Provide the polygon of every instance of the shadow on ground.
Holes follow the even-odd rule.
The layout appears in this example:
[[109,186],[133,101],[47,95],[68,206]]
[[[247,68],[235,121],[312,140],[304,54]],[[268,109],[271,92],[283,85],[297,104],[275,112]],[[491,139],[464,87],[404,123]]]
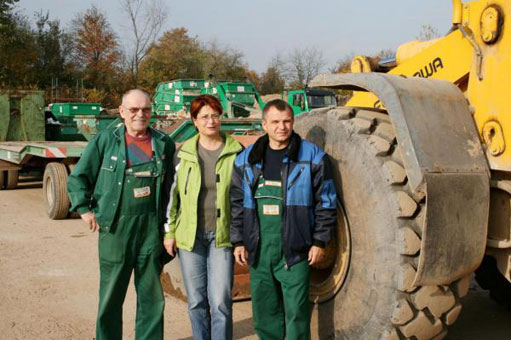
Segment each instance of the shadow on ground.
[[[255,335],[253,329],[252,322],[252,318],[249,318],[242,320],[235,322],[234,321],[233,327],[234,331],[233,338],[235,340],[243,339],[244,338]],[[181,338],[177,340],[193,340],[193,336],[191,337]]]

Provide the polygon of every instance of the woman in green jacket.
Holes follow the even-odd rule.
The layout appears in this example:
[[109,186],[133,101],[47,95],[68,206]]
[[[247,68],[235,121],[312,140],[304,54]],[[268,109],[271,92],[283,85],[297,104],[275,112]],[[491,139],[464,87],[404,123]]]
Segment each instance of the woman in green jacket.
[[229,231],[231,219],[229,191],[234,160],[237,154],[242,150],[242,146],[230,136],[220,132],[222,107],[217,98],[209,95],[201,95],[192,101],[190,106],[191,118],[199,134],[186,141],[177,154],[175,179],[170,192],[170,201],[168,209],[168,223],[165,227],[164,245],[168,253],[174,256],[178,247],[181,267],[188,298],[188,308],[194,339],[232,339],[232,304],[233,262],[232,247],[229,241]]

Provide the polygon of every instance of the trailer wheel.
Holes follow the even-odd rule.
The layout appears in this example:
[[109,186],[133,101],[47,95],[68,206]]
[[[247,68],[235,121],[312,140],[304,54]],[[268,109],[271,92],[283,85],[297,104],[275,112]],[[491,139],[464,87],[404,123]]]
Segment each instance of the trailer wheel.
[[[337,108],[328,112],[324,110],[312,112],[296,119],[295,128],[300,135],[322,147],[330,156],[337,190],[345,214],[338,219],[338,252],[328,274],[323,268],[320,273],[313,269],[311,273],[311,297],[317,301],[325,301],[316,306],[318,335],[320,339],[329,338],[353,340],[358,339],[370,340],[383,339],[389,340],[416,339],[424,340],[441,339],[447,334],[447,327],[456,320],[461,310],[460,297],[468,292],[469,276],[447,286],[412,286],[420,253],[422,223],[425,215],[425,197],[414,197],[408,187],[406,174],[391,123],[387,115],[377,112],[352,108]],[[329,287],[330,291],[316,289],[316,287]]]
[[18,170],[9,170],[4,173],[6,173],[5,186],[6,189],[11,190],[16,188],[18,184],[18,180],[19,174]]
[[480,266],[476,271],[475,279],[482,289],[488,290],[492,299],[509,310],[511,310],[511,283],[502,275],[497,266],[496,260],[491,256],[485,256]]
[[6,175],[6,171],[0,171],[0,190],[3,190],[5,187],[5,181]]
[[47,212],[48,216],[52,219],[62,219],[66,218],[69,212],[70,203],[67,192],[67,186],[66,184],[68,176],[66,167],[63,163],[52,162],[47,165],[43,177],[43,189]]

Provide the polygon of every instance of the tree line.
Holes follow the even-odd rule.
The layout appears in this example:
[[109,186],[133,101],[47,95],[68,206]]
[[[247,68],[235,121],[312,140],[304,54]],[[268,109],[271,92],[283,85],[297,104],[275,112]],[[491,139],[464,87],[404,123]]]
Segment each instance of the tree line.
[[160,0],[118,0],[129,23],[130,45],[124,48],[104,13],[97,6],[92,6],[83,12],[76,14],[68,27],[64,27],[58,19],[51,19],[49,12],[36,12],[32,21],[17,9],[18,0],[0,0],[0,87],[10,89],[45,89],[47,102],[58,99],[78,99],[93,102],[101,102],[105,106],[117,105],[121,94],[130,88],[139,87],[152,93],[158,82],[182,78],[207,78],[212,72],[217,79],[247,81],[253,82],[262,94],[280,92],[285,86],[302,87],[325,65],[321,52],[316,49],[297,49],[284,58],[276,55],[265,72],[258,73],[250,69],[242,52],[218,41],[203,42],[196,36],[191,36],[186,28],[180,27],[161,32],[167,18],[165,4]]
[[[127,32],[130,36],[129,45],[123,46],[104,13],[98,7],[92,6],[81,13],[77,13],[67,27],[63,27],[59,19],[51,19],[49,12],[39,11],[32,21],[17,8],[18,0],[0,0],[0,87],[11,89],[40,89],[46,91],[47,102],[57,99],[76,99],[92,102],[101,102],[105,107],[114,106],[119,102],[121,94],[131,88],[140,87],[152,94],[159,82],[182,78],[196,78],[207,79],[212,72],[217,79],[252,82],[262,94],[278,93],[285,88],[302,88],[315,76],[325,69],[326,63],[321,50],[314,47],[297,48],[285,54],[276,54],[264,72],[259,73],[251,69],[245,61],[243,52],[218,41],[202,42],[198,36],[192,36],[184,26],[161,32],[166,23],[168,11],[163,0],[117,0],[128,24]],[[349,69],[349,58],[345,57],[329,70],[333,72],[342,72]],[[423,26],[421,34],[430,37],[438,36],[438,32],[430,26]]]

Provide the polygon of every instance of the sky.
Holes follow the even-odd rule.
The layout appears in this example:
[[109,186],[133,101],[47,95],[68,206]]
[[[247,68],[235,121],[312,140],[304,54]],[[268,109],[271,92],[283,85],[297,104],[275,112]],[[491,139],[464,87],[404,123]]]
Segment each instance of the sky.
[[[325,70],[333,68],[337,61],[353,55],[372,55],[383,49],[395,49],[402,43],[416,39],[423,25],[430,25],[443,34],[449,30],[451,23],[452,0],[316,0],[312,1],[298,0],[218,0],[210,1],[188,0],[164,0],[168,17],[163,31],[178,27],[186,27],[191,36],[197,36],[201,42],[214,41],[242,52],[249,68],[259,72],[264,72],[273,57],[279,54],[284,56],[296,48],[313,47],[321,51],[325,60]],[[67,28],[74,17],[94,4],[104,13],[123,44],[129,44],[127,17],[122,13],[118,0],[20,0],[17,6],[19,11],[32,20],[35,12],[48,11],[51,19],[59,19],[63,27]]]

